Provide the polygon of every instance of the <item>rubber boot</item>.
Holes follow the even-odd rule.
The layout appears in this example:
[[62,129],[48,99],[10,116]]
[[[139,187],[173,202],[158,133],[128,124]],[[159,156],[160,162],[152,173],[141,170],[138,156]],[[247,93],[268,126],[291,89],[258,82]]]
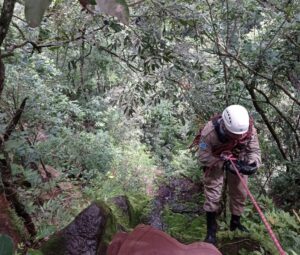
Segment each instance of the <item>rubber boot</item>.
[[216,237],[217,226],[216,219],[216,212],[208,212],[206,213],[207,225],[207,234],[205,239],[204,242],[210,243],[214,245],[216,245],[217,240]]
[[232,215],[230,223],[230,229],[231,231],[240,230],[240,231],[249,233],[248,229],[241,224],[240,221],[240,216],[234,215]]

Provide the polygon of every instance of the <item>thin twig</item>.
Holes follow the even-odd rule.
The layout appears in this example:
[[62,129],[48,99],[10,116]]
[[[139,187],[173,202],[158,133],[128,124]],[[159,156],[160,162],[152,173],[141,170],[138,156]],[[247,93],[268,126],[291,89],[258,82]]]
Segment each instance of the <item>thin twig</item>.
[[300,224],[300,218],[296,211],[293,209],[293,213],[294,213],[296,217]]
[[254,90],[255,90],[262,95],[265,99],[267,104],[271,105],[280,116],[288,125],[291,129],[295,135],[295,136],[298,146],[300,146],[300,143],[299,138],[297,132],[297,131],[289,121],[285,115],[272,103],[267,95],[261,90],[255,87],[254,86]]
[[233,245],[244,242],[249,241],[251,241],[251,239],[243,239],[241,240],[229,243],[224,244],[219,248],[225,247],[223,246]]
[[140,1],[136,1],[128,4],[129,7],[132,7],[136,5],[140,4],[146,0],[138,0]]

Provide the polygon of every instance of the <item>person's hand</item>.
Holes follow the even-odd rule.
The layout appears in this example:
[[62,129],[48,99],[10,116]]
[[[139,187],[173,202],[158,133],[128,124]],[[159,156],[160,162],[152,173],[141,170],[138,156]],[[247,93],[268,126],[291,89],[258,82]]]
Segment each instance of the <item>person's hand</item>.
[[250,164],[244,161],[238,161],[237,163],[237,167],[239,170],[239,172],[245,175],[250,175],[254,174],[257,170],[258,168],[256,162],[254,162]]
[[[236,171],[233,166],[231,162],[232,161],[227,160],[226,162],[225,160],[224,166],[224,170],[227,171],[228,171],[236,175],[237,175]],[[239,170],[238,167],[237,169]]]
[[[257,170],[258,169],[257,166],[256,162],[250,164],[244,161],[238,160],[235,164],[236,168],[239,172],[240,173],[246,175],[250,175],[254,174]],[[224,170],[229,171],[234,174],[236,175],[236,171],[234,167],[230,161],[225,161],[224,166]]]

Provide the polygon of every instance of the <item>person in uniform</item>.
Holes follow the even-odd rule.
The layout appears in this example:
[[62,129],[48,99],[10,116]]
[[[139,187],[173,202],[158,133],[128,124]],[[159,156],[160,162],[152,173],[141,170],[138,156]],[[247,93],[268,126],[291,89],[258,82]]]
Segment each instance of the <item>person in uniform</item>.
[[249,117],[248,111],[242,105],[231,105],[224,110],[222,114],[214,117],[201,129],[198,153],[200,163],[204,166],[204,185],[205,195],[204,210],[206,211],[207,227],[207,234],[204,242],[216,244],[216,237],[217,227],[216,218],[220,203],[224,178],[224,169],[227,173],[229,195],[230,199],[229,204],[231,213],[230,230],[233,231],[237,229],[245,232],[249,231],[240,223],[240,218],[244,210],[245,202],[247,197],[247,193],[228,158],[229,156],[235,158],[235,164],[245,183],[247,183],[248,175],[254,174],[261,164],[261,154],[256,130],[253,124],[253,119]]

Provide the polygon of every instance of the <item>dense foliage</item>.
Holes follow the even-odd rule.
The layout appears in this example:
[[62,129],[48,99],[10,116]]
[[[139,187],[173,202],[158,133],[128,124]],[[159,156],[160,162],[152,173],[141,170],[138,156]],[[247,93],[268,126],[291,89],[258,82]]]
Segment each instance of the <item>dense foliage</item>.
[[[256,178],[249,181],[251,189],[263,205],[268,218],[280,237],[287,252],[293,254],[300,249],[299,224],[296,217],[299,213],[300,185],[299,157],[300,149],[300,101],[299,97],[300,85],[300,6],[298,1],[213,1],[174,0],[170,1],[111,1],[111,5],[104,5],[107,1],[84,1],[56,0],[47,8],[49,1],[42,1],[41,9],[28,11],[30,1],[6,1],[0,1],[2,8],[0,27],[9,26],[7,33],[0,30],[1,62],[5,67],[5,76],[2,64],[0,75],[0,130],[1,190],[8,185],[15,190],[24,209],[30,216],[37,232],[33,240],[41,239],[64,227],[73,217],[93,199],[108,199],[116,195],[128,193],[133,201],[137,198],[145,204],[155,193],[156,185],[164,176],[184,176],[200,183],[202,174],[197,165],[197,158],[187,149],[199,127],[213,115],[221,111],[226,105],[238,103],[247,107],[253,116],[258,130],[263,157],[263,166]],[[184,228],[191,218],[165,211],[165,219],[169,226],[169,233],[188,243],[203,237],[204,232],[197,236],[197,232],[204,221],[203,217],[196,217],[191,221],[189,230]],[[246,223],[253,233],[252,238],[261,244],[261,254],[275,251],[263,227],[249,204],[245,216]],[[221,226],[220,238],[233,238],[225,226]],[[9,129],[20,111],[23,117]],[[122,5],[121,14],[115,11],[113,4]],[[11,23],[5,18],[13,14]],[[16,3],[12,14],[10,5]],[[102,6],[102,13],[96,10]]]

